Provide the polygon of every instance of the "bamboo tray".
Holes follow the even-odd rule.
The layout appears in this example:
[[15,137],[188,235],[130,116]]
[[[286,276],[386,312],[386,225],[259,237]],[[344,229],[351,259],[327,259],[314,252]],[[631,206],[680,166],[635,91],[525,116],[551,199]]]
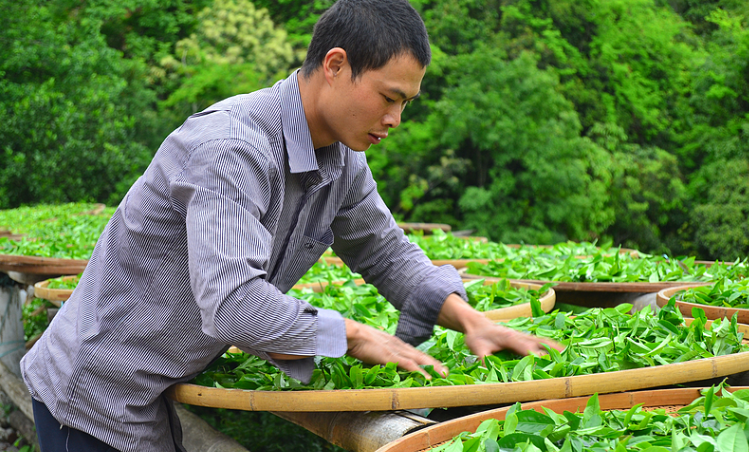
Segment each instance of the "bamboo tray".
[[[433,425],[409,434],[378,449],[374,452],[425,452],[449,441],[464,431],[474,432],[483,421],[490,419],[504,420],[511,406],[507,406],[474,414]],[[638,404],[642,404],[644,409],[662,408],[669,412],[674,412],[683,407],[688,405],[701,396],[700,391],[707,388],[680,388],[618,393],[599,396],[599,403],[601,410],[627,410]],[[590,397],[577,397],[565,399],[555,399],[522,404],[522,409],[531,409],[542,413],[544,407],[561,415],[565,410],[574,413],[583,412]],[[727,388],[731,392],[742,389],[749,389],[746,385]]]
[[[468,263],[473,262],[484,264],[488,263],[491,259],[442,259],[438,260],[431,260],[432,264],[436,266],[451,265],[459,270],[467,267]],[[345,264],[340,257],[332,256],[326,256],[324,255],[318,260],[329,265],[344,266]],[[476,279],[475,277],[470,279]]]
[[[532,248],[553,248],[555,245],[538,245],[516,244],[507,244],[506,246],[511,248],[518,249],[523,247]],[[640,254],[639,250],[628,248],[620,248],[618,252],[621,254],[628,254],[634,257],[638,257]]]
[[[39,281],[34,286],[34,292],[35,296],[49,301],[59,307],[60,307],[62,302],[67,301],[72,294],[73,289],[51,289],[48,287],[51,280]],[[78,275],[62,276],[63,281],[70,281],[78,278]]]
[[[412,388],[394,388],[351,390],[254,391],[250,390],[213,388],[187,383],[176,384],[167,390],[167,396],[178,402],[201,406],[253,411],[305,411],[314,412],[337,411],[386,411],[390,410],[483,405],[497,405],[518,402],[577,397],[597,393],[602,394],[636,390],[693,382],[732,375],[749,370],[749,351],[734,354],[660,366],[579,376],[520,382]],[[739,330],[745,334],[749,333],[749,326],[738,324]],[[692,319],[684,319],[688,325]]]
[[0,238],[6,238],[10,240],[17,241],[22,239],[22,238],[26,236],[22,234],[16,234],[9,230],[0,230]]
[[[49,289],[50,279],[36,283],[34,287],[35,296],[47,300],[60,307],[62,302],[67,301],[72,294],[73,289]],[[532,315],[529,302],[521,304],[498,309],[484,312],[484,315],[493,320],[505,320],[517,317],[527,317]],[[546,312],[550,312],[555,305],[556,299],[555,293],[553,289],[549,289],[539,300],[542,309]],[[298,289],[310,288],[315,292],[322,292],[327,284],[342,284],[346,281],[338,281],[332,282],[321,281],[309,283],[298,284],[292,287]],[[539,290],[541,286],[532,284],[516,283],[511,283],[512,287]],[[77,278],[77,274],[61,278],[65,281],[67,281]],[[366,283],[363,279],[358,279],[353,281],[358,285]],[[484,282],[485,286],[491,284],[491,282]]]
[[[530,303],[524,303],[484,312],[484,315],[488,318],[496,321],[513,319],[519,317],[531,317],[532,313]],[[556,292],[550,287],[539,299],[541,305],[541,309],[546,313],[550,312],[554,308],[556,301]],[[521,288],[533,290],[540,290],[542,285],[510,281],[510,285],[515,288]],[[493,281],[485,281],[483,285],[490,285],[494,283]]]
[[[497,321],[512,319],[518,317],[532,317],[532,311],[529,302],[483,312],[487,318]],[[542,310],[548,313],[554,308],[556,301],[556,292],[551,288],[539,298]],[[323,291],[328,284],[342,285],[347,281],[335,281],[331,282],[323,281],[318,282],[298,284],[292,287],[298,289],[309,288],[318,293]],[[541,289],[542,285],[514,282],[510,282],[511,286],[515,288],[521,288],[533,290],[537,290]],[[362,279],[355,279],[355,284],[360,285],[366,282]],[[485,281],[483,285],[489,285],[494,282]],[[463,279],[464,282],[471,281]]]
[[[291,288],[300,290],[304,289],[310,289],[314,292],[319,293],[323,291],[328,284],[341,285],[347,282],[342,280],[340,281],[318,281],[314,282],[297,284]],[[361,285],[366,283],[362,278],[353,280],[356,285]]]
[[[542,280],[522,279],[513,279],[512,281],[535,284],[541,284],[554,283],[554,289],[558,292],[597,292],[620,293],[654,293],[664,289],[675,287],[683,286],[690,283],[682,281],[676,282],[625,282],[621,283],[607,282],[566,282]],[[468,279],[484,279],[496,281],[504,278],[477,275],[468,273],[467,268],[458,270],[462,277]],[[711,284],[709,281],[704,283],[694,283],[694,285],[706,285]]]
[[[745,324],[749,324],[749,309],[741,308],[735,308],[716,306],[712,306],[675,300],[675,305],[681,312],[684,317],[692,317],[692,309],[697,308],[702,309],[708,319],[714,319],[730,318],[737,313],[737,322]],[[680,290],[684,290],[700,286],[701,285],[689,284],[676,287],[664,289],[658,292],[656,296],[656,302],[659,307],[665,306],[673,295]]]
[[415,232],[420,231],[426,234],[431,234],[431,232],[438,229],[448,233],[452,230],[451,226],[446,224],[432,223],[420,223],[400,222],[396,224],[407,234]]
[[30,274],[41,275],[69,275],[82,273],[86,266],[89,260],[66,259],[30,256],[0,254],[0,272],[7,272],[11,271]]

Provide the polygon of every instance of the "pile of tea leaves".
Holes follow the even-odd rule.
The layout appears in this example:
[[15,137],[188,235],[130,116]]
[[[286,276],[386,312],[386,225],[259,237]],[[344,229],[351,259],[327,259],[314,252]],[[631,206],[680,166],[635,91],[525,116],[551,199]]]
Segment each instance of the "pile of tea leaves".
[[[395,364],[368,366],[348,356],[340,358],[317,357],[311,383],[304,384],[285,375],[272,365],[252,355],[227,353],[194,379],[195,383],[208,386],[262,390],[400,388],[425,386],[458,385],[525,381],[581,375],[671,364],[735,353],[749,349],[741,341],[743,334],[739,332],[736,319],[716,321],[709,328],[703,314],[687,326],[672,301],[655,315],[648,307],[636,313],[630,313],[632,306],[625,303],[614,308],[596,308],[574,315],[558,311],[530,318],[518,318],[504,323],[507,327],[555,340],[566,347],[562,352],[549,348],[546,355],[521,357],[507,351],[502,351],[481,361],[476,358],[465,345],[463,334],[437,327],[434,335],[418,348],[445,364],[450,371],[447,377],[440,376],[429,367],[424,368],[434,377],[429,381],[421,373],[398,370]],[[398,313],[374,294],[365,295],[358,291],[364,289],[343,285],[349,296],[318,295],[306,299],[319,307],[336,309],[345,316],[391,333],[395,331]],[[537,298],[530,303],[538,304]]]
[[737,260],[731,263],[719,262],[699,262],[693,257],[679,259],[653,255],[621,253],[610,254],[599,252],[589,256],[581,256],[521,255],[516,257],[482,263],[472,262],[468,264],[467,273],[480,276],[525,280],[568,282],[676,282],[715,281],[721,278],[738,279],[746,277],[749,272],[749,259]]
[[107,208],[99,204],[71,203],[59,205],[40,205],[0,211],[0,229],[11,231],[15,237],[0,237],[0,254],[76,259],[89,259],[97,240],[114,212],[115,208]]
[[627,410],[601,410],[598,395],[591,396],[582,413],[566,411],[560,413],[544,408],[543,412],[530,409],[522,409],[518,402],[507,413],[504,420],[488,419],[482,422],[475,432],[463,432],[444,444],[429,450],[433,452],[472,452],[479,451],[556,452],[641,451],[660,452],[673,451],[736,452],[749,450],[749,444],[745,432],[749,430],[747,421],[749,410],[749,390],[743,388],[732,393],[721,385],[708,388],[690,404],[681,408],[675,413],[669,413],[663,408],[647,410],[640,403]]
[[749,279],[731,280],[727,278],[720,278],[713,284],[690,288],[676,292],[672,298],[674,298],[679,301],[710,306],[725,307],[741,309],[749,309]]

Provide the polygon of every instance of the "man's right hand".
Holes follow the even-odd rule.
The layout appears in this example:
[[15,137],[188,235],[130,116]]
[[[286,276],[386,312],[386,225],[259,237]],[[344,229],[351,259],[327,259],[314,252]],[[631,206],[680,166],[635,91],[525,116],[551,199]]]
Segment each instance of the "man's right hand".
[[347,354],[369,364],[386,364],[393,361],[401,368],[408,371],[419,371],[431,380],[431,376],[420,366],[431,365],[440,375],[447,376],[447,368],[437,360],[406,343],[396,337],[375,328],[345,318],[348,349]]

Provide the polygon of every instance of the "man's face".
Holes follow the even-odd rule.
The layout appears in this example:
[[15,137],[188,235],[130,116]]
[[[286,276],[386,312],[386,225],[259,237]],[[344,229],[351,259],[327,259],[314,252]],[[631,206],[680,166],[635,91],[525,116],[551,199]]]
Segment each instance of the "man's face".
[[362,73],[352,82],[350,67],[347,63],[335,78],[334,93],[328,106],[327,127],[334,139],[357,151],[365,151],[373,144],[377,144],[388,136],[388,129],[397,127],[400,123],[403,110],[408,103],[419,96],[421,82],[426,70],[411,54],[403,54],[393,58],[383,67]]

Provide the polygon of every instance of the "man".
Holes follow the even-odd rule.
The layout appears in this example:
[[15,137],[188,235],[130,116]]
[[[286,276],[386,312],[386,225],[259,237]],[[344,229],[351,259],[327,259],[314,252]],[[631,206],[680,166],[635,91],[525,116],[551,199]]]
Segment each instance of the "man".
[[[403,369],[420,371],[428,363],[444,374],[445,366],[412,347],[429,336],[435,323],[464,332],[468,346],[481,357],[507,347],[522,354],[544,352],[543,340],[496,326],[464,302],[465,292],[457,272],[450,266],[435,268],[416,245],[409,243],[379,196],[362,151],[386,138],[389,130],[399,125],[403,108],[417,97],[431,52],[423,22],[406,0],[339,0],[319,19],[303,68],[269,89],[228,99],[192,116],[165,140],[144,175],[133,185],[100,238],[78,287],[39,341],[22,360],[23,375],[32,395],[42,452],[62,450],[181,451],[179,424],[162,392],[171,385],[191,379],[231,344],[268,360],[294,378],[309,380],[316,355],[338,357],[346,353],[370,364],[396,362]],[[396,337],[341,317],[337,312],[318,309],[284,294],[330,246],[355,271],[359,272],[402,312]]]

